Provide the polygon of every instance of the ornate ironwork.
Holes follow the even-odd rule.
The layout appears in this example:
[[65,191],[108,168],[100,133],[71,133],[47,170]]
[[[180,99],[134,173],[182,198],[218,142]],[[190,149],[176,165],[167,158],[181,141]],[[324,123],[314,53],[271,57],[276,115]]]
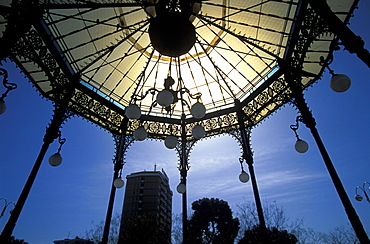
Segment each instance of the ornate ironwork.
[[266,88],[261,92],[252,100],[243,107],[243,111],[247,119],[245,123],[247,127],[252,127],[256,125],[275,111],[284,104],[289,101],[291,92],[287,83],[283,78],[279,78],[270,85],[270,86]]
[[[125,163],[125,161],[126,153],[129,147],[134,143],[135,139],[132,135],[121,135],[113,134],[113,136],[115,144],[115,153],[116,157],[114,158],[113,163],[116,164],[120,165],[120,168],[122,168]],[[125,137],[124,140],[123,144],[122,142],[122,137]],[[121,152],[121,156],[120,154]]]
[[[188,141],[184,141],[186,142],[180,141],[179,140],[178,144],[175,149],[180,160],[179,164],[178,165],[178,169],[181,173],[184,169],[186,172],[190,169],[189,160],[189,156],[192,149],[197,142],[199,140],[192,140]],[[186,161],[184,165],[181,160],[185,160]]]
[[8,72],[4,69],[0,68],[0,75],[4,76],[3,77],[3,85],[6,89],[6,91],[1,95],[0,100],[1,101],[3,101],[6,96],[7,96],[8,92],[17,88],[17,84],[8,82]]
[[299,122],[302,122],[303,120],[301,116],[297,116],[296,119],[296,124],[294,124],[290,125],[290,127],[293,131],[295,134],[297,140],[302,140],[299,137],[298,133],[297,132],[297,131],[299,127]]
[[[13,56],[17,58],[18,62],[23,66],[28,64],[26,63],[33,63],[37,65],[37,69],[32,71],[32,73],[28,71],[30,77],[35,77],[33,81],[39,90],[44,96],[53,100],[53,101],[60,102],[64,95],[66,87],[70,81],[66,76],[59,66],[50,50],[49,50],[37,31],[34,29],[32,29],[22,37],[16,44],[12,50]],[[46,85],[49,87],[46,93],[40,87]],[[44,79],[40,79],[39,77],[45,77]]]
[[[301,27],[297,36],[296,44],[292,48],[292,56],[287,58],[288,62],[287,66],[288,66],[291,74],[299,85],[302,90],[306,88],[310,85],[314,83],[321,75],[324,69],[322,67],[319,74],[315,74],[309,73],[304,72],[305,68],[305,64],[314,63],[320,66],[321,60],[320,61],[321,56],[317,56],[317,59],[315,60],[310,59],[310,48],[312,44],[316,41],[320,41],[320,39],[326,40],[322,37],[333,35],[328,27],[323,20],[312,8],[308,7],[305,11],[305,15],[302,15],[303,18]],[[332,37],[326,39],[331,40],[335,38]],[[332,41],[328,41],[329,45],[330,45]],[[320,50],[315,51],[320,53]],[[334,50],[330,50],[331,53]]]
[[[238,143],[240,147],[242,157],[244,160],[244,152],[245,154],[243,147],[243,142],[242,138],[241,129],[237,128],[237,129],[230,130],[226,133],[228,134],[234,138]],[[248,139],[251,132],[251,128],[244,128],[246,135],[248,135]],[[246,146],[250,149],[251,148],[250,141],[249,139],[248,141],[246,142],[250,144]],[[251,149],[250,152],[250,153],[252,157],[253,153]]]
[[[69,77],[64,73],[38,32],[33,28],[17,42],[12,51],[18,62],[23,66],[32,63],[38,64],[33,72],[27,71],[28,75],[34,78],[32,82],[37,86],[44,96],[57,102],[61,100],[64,94],[65,87],[71,82]],[[331,35],[327,25],[322,24],[322,19],[309,7],[304,13],[301,27],[295,45],[289,46],[292,51],[291,56],[286,58],[289,62],[286,66],[283,62],[281,69],[291,68],[290,73],[304,78],[299,84],[302,89],[306,88],[318,79],[322,72],[316,74],[305,71],[296,72],[305,68],[305,65],[315,63],[319,66],[320,60],[308,60],[306,55],[310,55],[310,47],[314,41],[319,40],[331,41],[333,37],[324,35]],[[120,127],[124,117],[124,109],[119,107],[111,100],[104,98],[91,88],[86,88],[83,84],[78,84],[73,97],[68,107],[79,115],[114,133],[121,134]],[[265,87],[256,89],[246,100],[242,102],[244,115],[249,119],[245,121],[245,126],[250,127],[259,123],[283,105],[291,100],[291,90],[282,75],[274,77],[269,77]],[[186,119],[186,135],[188,140],[192,139],[191,130],[196,124],[201,124],[206,130],[206,136],[221,134],[238,127],[235,110],[231,109],[212,114],[199,121]],[[180,119],[173,118],[161,120],[151,116],[143,116],[139,122],[130,121],[127,133],[131,134],[140,124],[147,130],[150,138],[161,139],[169,135],[181,137]],[[56,4],[67,3],[72,4],[76,1],[52,1]],[[109,4],[111,1],[101,1],[101,4]],[[50,87],[48,91],[44,89],[45,85]],[[244,42],[249,38],[243,37]],[[49,1],[41,3],[47,5]],[[255,41],[253,45],[259,45]],[[323,56],[327,51],[323,50]],[[133,1],[123,1],[129,3]],[[301,80],[296,77],[296,81]],[[38,77],[46,77],[41,79]]]
[[77,88],[69,105],[70,108],[78,114],[83,117],[115,134],[122,134],[121,125],[124,119],[124,115],[123,111],[118,112],[103,104],[99,101],[91,96],[79,90]]

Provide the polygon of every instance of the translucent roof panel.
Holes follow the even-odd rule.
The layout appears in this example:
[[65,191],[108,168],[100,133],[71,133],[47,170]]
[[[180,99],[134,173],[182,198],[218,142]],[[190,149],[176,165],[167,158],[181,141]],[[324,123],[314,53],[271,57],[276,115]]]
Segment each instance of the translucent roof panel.
[[[130,121],[129,129],[131,133],[139,124],[145,124],[150,133],[157,136],[173,134],[172,129],[183,122],[179,119],[185,114],[188,135],[193,125],[202,123],[210,136],[238,126],[236,99],[240,101],[241,109],[245,114],[247,126],[257,124],[291,99],[291,91],[285,75],[293,77],[303,90],[319,79],[324,69],[322,61],[329,58],[337,38],[319,15],[311,8],[309,1],[295,0],[224,0],[202,1],[200,5],[181,5],[181,3],[194,1],[164,0],[94,0],[90,1],[70,0],[41,0],[33,7],[42,13],[11,49],[13,57],[33,83],[44,96],[58,103],[64,97],[67,86],[75,89],[68,105],[72,111],[110,130],[121,132],[121,124],[124,119],[126,106],[135,103],[140,106],[142,114],[140,121]],[[353,11],[356,0],[337,1],[327,0],[331,9],[343,22],[347,22]],[[156,95],[165,88],[164,83],[170,76],[175,83],[165,89],[171,90],[177,99],[167,108],[157,105]],[[206,116],[200,119],[192,118],[189,108],[198,101],[203,102],[207,111]],[[6,30],[0,40],[12,33],[5,17],[0,27]],[[163,51],[161,47],[167,48],[176,42],[185,43],[174,47],[182,50],[171,52]],[[0,4],[2,11],[6,12],[11,10],[8,0]],[[181,22],[171,18],[177,14],[181,15]],[[163,28],[167,31],[165,35],[161,34]],[[186,50],[181,49],[190,43]],[[160,25],[154,25],[161,19]]]
[[[196,42],[188,52],[178,57],[163,56],[153,47],[148,33],[151,17],[140,5],[136,6],[101,8],[50,9],[47,14],[46,22],[66,57],[76,73],[80,74],[82,82],[90,85],[125,107],[133,102],[133,98],[144,95],[149,89],[154,88],[159,91],[164,88],[164,79],[170,76],[175,80],[172,90],[187,89],[191,94],[184,93],[183,98],[189,106],[195,102],[190,95],[201,92],[201,102],[205,104],[207,111],[219,110],[234,103],[234,99],[241,99],[248,93],[255,89],[277,65],[277,60],[283,56],[298,1],[233,1],[220,0],[202,2],[201,9],[197,16],[192,15],[191,19],[196,31]],[[165,116],[180,116],[183,111],[188,114],[189,107],[183,107],[180,102],[173,105],[173,112],[166,114],[161,106],[153,106],[154,96],[150,94],[138,102],[144,114],[161,114]]]

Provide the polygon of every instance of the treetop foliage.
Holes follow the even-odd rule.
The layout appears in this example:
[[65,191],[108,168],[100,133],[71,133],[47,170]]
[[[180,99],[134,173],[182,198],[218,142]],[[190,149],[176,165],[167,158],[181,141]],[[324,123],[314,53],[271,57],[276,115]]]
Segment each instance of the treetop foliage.
[[237,218],[233,218],[231,209],[226,201],[221,200],[216,198],[203,198],[192,203],[192,208],[194,212],[191,218],[188,223],[188,230],[189,238],[188,243],[197,244],[222,244],[230,244],[234,243],[234,240],[237,235],[239,228],[239,222]]

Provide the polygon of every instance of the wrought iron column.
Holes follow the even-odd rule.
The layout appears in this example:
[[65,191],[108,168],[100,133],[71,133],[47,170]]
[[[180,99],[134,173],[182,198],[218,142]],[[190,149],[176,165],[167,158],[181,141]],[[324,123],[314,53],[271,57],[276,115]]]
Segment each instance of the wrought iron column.
[[262,231],[266,231],[266,226],[264,217],[263,212],[263,210],[260,198],[256,179],[254,170],[253,161],[253,157],[252,152],[250,146],[250,129],[246,129],[244,122],[244,114],[240,103],[239,100],[235,100],[235,102],[237,109],[237,114],[239,125],[240,137],[239,139],[241,143],[243,151],[243,157],[248,165],[248,167],[251,179],[255,202],[258,215],[260,224],[260,228],[262,228]]
[[181,132],[181,139],[182,137],[181,146],[180,167],[181,182],[185,185],[186,189],[184,193],[182,195],[182,211],[183,217],[182,215],[183,229],[183,244],[186,244],[188,239],[187,230],[188,229],[187,224],[187,184],[186,180],[188,168],[188,156],[186,152],[186,141],[187,143],[186,135],[186,131],[185,116],[183,113],[182,117]]
[[128,147],[133,141],[134,140],[126,135],[128,120],[125,116],[123,123],[122,124],[122,134],[120,135],[114,135],[116,146],[116,153],[114,161],[114,171],[109,201],[107,209],[107,211],[105,223],[103,231],[102,242],[100,243],[105,244],[109,243],[108,242],[109,233],[113,209],[116,190],[116,188],[114,185],[114,181],[118,178],[119,174],[119,173],[122,169],[124,164],[124,155]]
[[27,180],[21,193],[16,203],[11,215],[2,232],[0,239],[1,243],[6,243],[6,240],[11,236],[24,205],[27,199],[40,167],[43,160],[48,149],[50,145],[58,136],[59,130],[62,124],[69,116],[68,104],[70,100],[74,90],[74,86],[71,85],[67,88],[64,96],[61,102],[57,106],[56,104],[52,120],[47,128],[43,139],[43,143],[40,150],[37,158]]
[[325,147],[323,143],[316,127],[316,122],[304,98],[303,91],[299,88],[290,75],[286,74],[286,78],[292,90],[293,102],[300,112],[303,120],[302,121],[306,126],[306,127],[310,129],[311,133],[314,138],[323,159],[326,167],[344,208],[348,218],[355,232],[357,237],[362,244],[366,244],[370,243],[370,241],[362,224],[359,217],[356,212],[349,198],[337,173],[335,168]]
[[182,114],[181,123],[181,141],[177,147],[176,145],[176,149],[178,153],[179,157],[180,160],[178,169],[179,169],[181,178],[180,183],[181,185],[181,183],[185,185],[185,192],[182,193],[182,214],[183,236],[183,244],[187,244],[188,238],[188,233],[187,206],[187,173],[189,169],[188,159],[191,147],[194,145],[195,141],[188,141],[186,137],[186,129],[185,114]]
[[180,173],[181,177],[181,183],[185,185],[186,186],[186,190],[183,194],[182,192],[182,215],[183,233],[183,244],[186,244],[188,239],[188,237],[187,232],[188,234],[187,228],[188,230],[187,223],[187,180],[186,181],[187,173],[186,167],[187,163],[187,159],[181,159],[180,162],[182,166],[181,167]]

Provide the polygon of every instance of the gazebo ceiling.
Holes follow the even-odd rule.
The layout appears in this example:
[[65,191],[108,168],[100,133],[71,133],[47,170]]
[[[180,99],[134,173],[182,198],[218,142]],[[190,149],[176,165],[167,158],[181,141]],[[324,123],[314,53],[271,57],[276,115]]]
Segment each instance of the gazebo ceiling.
[[[331,44],[335,37],[305,1],[293,0],[264,0],[166,1],[161,0],[133,1],[118,0],[108,1],[51,0],[35,2],[23,0],[35,12],[27,13],[31,26],[12,49],[12,57],[20,66],[40,92],[46,97],[58,103],[62,100],[67,87],[73,86],[75,90],[69,103],[70,110],[115,133],[120,133],[126,107],[134,102],[141,108],[142,116],[139,121],[130,121],[128,134],[142,124],[152,137],[159,138],[171,134],[180,136],[181,115],[185,115],[189,137],[191,128],[196,124],[203,124],[209,136],[237,126],[235,99],[240,101],[247,119],[245,123],[252,127],[288,101],[290,91],[284,79],[284,73],[287,69],[299,76],[300,87],[304,89],[317,80],[323,71],[322,58],[326,59],[332,51]],[[156,103],[156,93],[164,88],[164,80],[170,76],[175,82],[170,89],[176,92],[180,100],[167,109]],[[338,1],[332,0],[327,3],[341,20],[347,21],[357,1]],[[190,106],[200,100],[207,109],[205,118],[195,120],[190,113]],[[5,13],[11,4],[4,1],[1,13]],[[200,99],[193,99],[192,95],[201,93]],[[5,20],[0,26],[5,31],[7,24]],[[5,19],[12,15],[2,14]]]

